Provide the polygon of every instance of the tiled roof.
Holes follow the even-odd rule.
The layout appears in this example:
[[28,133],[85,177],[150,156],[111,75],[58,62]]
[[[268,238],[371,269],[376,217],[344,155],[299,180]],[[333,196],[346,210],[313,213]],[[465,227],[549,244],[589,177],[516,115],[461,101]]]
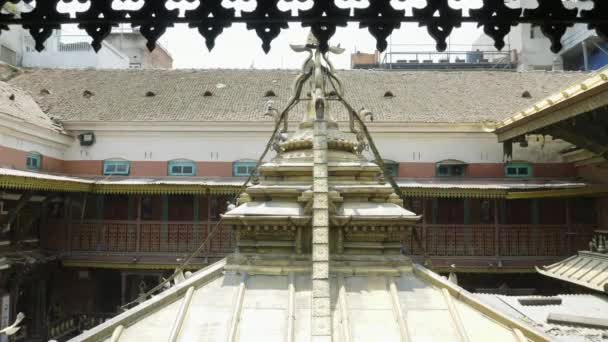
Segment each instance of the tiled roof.
[[608,293],[608,255],[593,252],[579,251],[577,255],[573,256],[554,264],[537,268],[538,273],[582,286],[595,290]]
[[[13,78],[10,82],[29,91],[47,113],[67,121],[248,121],[272,120],[263,116],[265,103],[270,99],[274,101],[276,108],[283,108],[290,95],[296,71],[274,70],[114,70],[97,71],[89,70],[32,70]],[[498,121],[503,119],[516,109],[525,107],[571,83],[585,78],[588,74],[577,72],[526,72],[474,71],[458,72],[418,71],[414,72],[354,70],[337,72],[345,85],[346,97],[356,109],[364,107],[372,111],[376,122],[440,122],[444,123]],[[346,120],[345,112],[337,104],[332,107],[338,120]],[[297,120],[305,107],[301,104],[290,119]],[[277,96],[271,97],[264,96],[270,89]],[[384,96],[389,91],[395,96]],[[522,96],[525,91],[532,96]]]
[[62,127],[51,119],[49,115],[45,114],[31,96],[26,92],[13,85],[4,82],[0,82],[0,120],[6,120],[22,122],[26,122],[37,126],[55,131],[62,132]]
[[[581,80],[574,84],[563,85],[563,90],[560,90],[542,99],[529,108],[518,108],[516,113],[509,117],[499,122],[497,130],[499,132],[506,130],[510,127],[519,124],[525,120],[529,121],[551,113],[569,104],[574,103],[587,96],[592,96],[596,94],[600,91],[605,91],[608,80],[608,68],[604,68],[589,77]],[[548,120],[543,124],[547,125],[564,120],[563,116],[554,120]],[[594,109],[592,108],[585,108],[588,110]],[[579,112],[568,117],[581,113]],[[602,105],[598,102],[597,106]]]

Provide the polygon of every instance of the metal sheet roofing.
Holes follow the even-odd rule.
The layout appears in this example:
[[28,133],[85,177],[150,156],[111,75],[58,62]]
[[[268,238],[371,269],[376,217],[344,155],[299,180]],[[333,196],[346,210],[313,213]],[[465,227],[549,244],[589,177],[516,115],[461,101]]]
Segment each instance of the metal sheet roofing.
[[521,298],[537,298],[537,296],[508,296],[492,294],[475,294],[476,297],[496,309],[512,317],[520,320],[553,337],[556,341],[565,342],[592,342],[604,340],[602,336],[607,332],[604,330],[569,326],[547,323],[547,318],[550,313],[565,314],[608,319],[608,299],[604,296],[587,294],[575,295],[561,294],[556,297],[562,298],[562,304],[558,305],[521,305],[518,300]]
[[608,293],[608,255],[594,252],[579,251],[577,255],[573,256],[554,264],[537,268],[538,272],[544,275],[565,281],[599,291]]
[[[194,274],[183,282],[126,312],[75,338],[71,341],[196,341],[311,341],[311,315],[315,308],[310,306],[312,293],[310,272],[290,272],[272,275],[261,272],[254,273],[227,271],[224,260]],[[354,274],[331,277],[331,309],[333,313],[332,331],[335,341],[441,341],[459,341],[548,341],[547,335],[539,334],[527,326],[497,312],[474,299],[468,293],[415,264],[414,269],[395,268],[393,273]]]
[[[263,116],[264,106],[268,100],[274,101],[275,108],[282,108],[290,97],[292,84],[297,71],[281,70],[43,70],[27,71],[11,80],[11,84],[28,90],[44,110],[64,121],[260,121],[272,122],[271,118]],[[355,108],[364,107],[374,112],[374,122],[475,123],[501,120],[515,108],[523,108],[556,91],[565,84],[585,78],[589,74],[577,72],[530,72],[472,71],[460,72],[418,71],[414,72],[353,70],[337,72],[347,90],[345,96]],[[337,120],[347,120],[346,112],[337,106],[332,106]],[[306,108],[303,102],[290,118],[297,121]],[[531,99],[521,95],[526,91],[533,95]],[[270,89],[276,96],[265,96]],[[384,96],[389,90],[394,96]]]

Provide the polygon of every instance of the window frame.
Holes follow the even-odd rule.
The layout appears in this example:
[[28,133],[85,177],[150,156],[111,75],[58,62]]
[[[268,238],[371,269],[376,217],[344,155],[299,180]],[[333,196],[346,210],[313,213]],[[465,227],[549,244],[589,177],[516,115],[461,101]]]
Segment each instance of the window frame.
[[389,175],[394,178],[398,176],[399,168],[399,163],[395,161],[391,160],[383,160],[384,166],[384,167]]
[[[233,162],[233,164],[232,173],[233,177],[247,177],[251,175],[257,164],[257,162],[256,161],[246,160],[239,160],[241,161],[237,161]],[[247,168],[249,172],[247,173],[242,173],[238,172],[238,168],[243,166],[247,167]]]
[[[435,177],[462,177],[466,176],[467,163],[461,161],[453,160],[446,160],[435,163]],[[460,167],[462,172],[460,174],[456,174],[452,169],[456,167]],[[447,173],[440,172],[440,168],[447,168]]]
[[[197,171],[196,164],[194,161],[186,160],[172,160],[167,163],[167,175],[170,176],[195,176]],[[178,173],[174,172],[173,171],[173,167],[181,167],[182,171]],[[191,167],[191,172],[187,173],[183,172],[183,167]]]
[[[514,162],[510,163],[506,163],[504,166],[504,175],[505,177],[514,178],[527,178],[532,177],[532,175],[533,169],[531,164],[527,162]],[[526,174],[520,174],[519,172],[523,167],[527,170]],[[510,169],[515,169],[515,173],[513,174],[509,174],[508,170]]]
[[[127,160],[104,160],[102,166],[102,174],[105,175],[119,175],[128,176],[130,173],[130,162]],[[118,166],[122,166],[122,165],[126,166],[125,171],[118,171],[116,170]],[[114,166],[115,170],[114,171],[110,171],[108,170],[109,166]]]
[[[41,170],[42,164],[42,156],[40,153],[36,152],[28,152],[26,156],[26,169],[31,170],[38,171],[36,170]],[[30,160],[35,160],[37,164],[38,165],[33,166],[31,165]]]

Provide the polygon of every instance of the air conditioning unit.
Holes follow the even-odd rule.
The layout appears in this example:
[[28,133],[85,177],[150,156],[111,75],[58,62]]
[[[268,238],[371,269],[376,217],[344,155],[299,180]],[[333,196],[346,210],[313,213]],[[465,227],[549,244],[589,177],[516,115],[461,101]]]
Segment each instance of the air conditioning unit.
[[79,135],[78,136],[80,143],[81,146],[90,146],[94,144],[95,142],[95,136],[93,132],[86,132],[88,133],[83,133]]

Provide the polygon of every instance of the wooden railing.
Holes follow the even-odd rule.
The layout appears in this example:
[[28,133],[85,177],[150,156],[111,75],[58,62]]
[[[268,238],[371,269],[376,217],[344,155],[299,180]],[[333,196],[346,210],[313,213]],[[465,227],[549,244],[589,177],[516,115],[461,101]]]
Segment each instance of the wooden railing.
[[[565,256],[574,254],[578,250],[587,249],[596,225],[491,225],[418,224],[403,235],[403,242],[406,254],[422,255],[422,249],[413,237],[413,229],[417,232],[421,242],[429,256],[488,257]],[[216,224],[215,222],[149,221],[109,221],[88,221],[67,223],[57,222],[49,223],[44,231],[42,240],[46,249],[51,251],[152,254],[166,254],[187,253],[196,250]],[[235,245],[234,237],[229,227],[222,226],[201,256],[220,256],[233,252]]]
[[[43,232],[43,243],[45,248],[51,251],[74,252],[84,251],[91,252],[120,253],[161,253],[165,254],[194,252],[206,238],[209,232],[216,226],[216,222],[162,221],[118,221],[104,220],[102,221],[81,221],[68,223],[60,222],[49,222]],[[201,256],[209,255],[218,256],[229,253],[234,249],[235,245],[233,234],[228,226],[220,226],[218,231],[213,237]]]
[[[597,225],[490,225],[475,225],[419,224],[413,228],[420,238],[420,242],[429,256],[461,256],[488,257],[497,256],[504,257],[551,256],[565,256],[574,254],[578,250],[586,249]],[[407,254],[422,255],[422,250],[412,231],[405,234],[403,242]]]

